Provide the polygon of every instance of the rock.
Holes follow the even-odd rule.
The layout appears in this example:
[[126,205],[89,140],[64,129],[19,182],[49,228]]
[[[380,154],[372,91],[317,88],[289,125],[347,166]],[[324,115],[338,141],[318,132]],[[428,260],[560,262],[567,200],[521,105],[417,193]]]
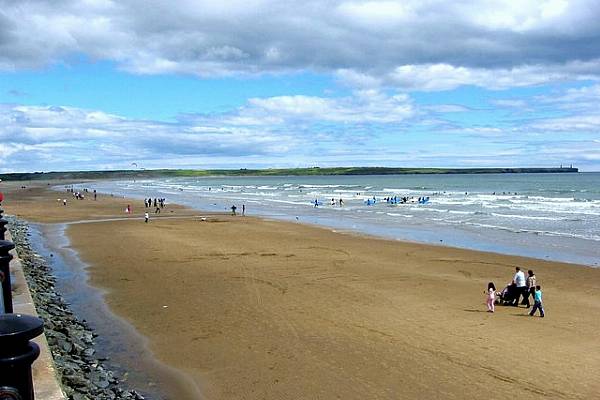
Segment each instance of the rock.
[[91,382],[97,387],[101,388],[103,389],[108,387],[109,383],[107,375],[101,371],[96,371],[91,373],[89,377]]
[[73,344],[70,342],[63,340],[59,340],[58,343],[59,348],[66,352],[71,352],[71,351],[73,348]]

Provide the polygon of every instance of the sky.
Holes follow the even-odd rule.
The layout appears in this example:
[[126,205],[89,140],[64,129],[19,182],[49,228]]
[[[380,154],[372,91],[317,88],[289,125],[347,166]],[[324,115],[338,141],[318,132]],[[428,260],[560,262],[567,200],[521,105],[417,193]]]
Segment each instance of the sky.
[[349,1],[327,0],[223,0],[120,0],[0,0],[0,173],[46,171],[178,168],[251,168],[333,166],[438,167],[553,167],[572,165],[583,171],[600,171],[600,0],[453,0]]

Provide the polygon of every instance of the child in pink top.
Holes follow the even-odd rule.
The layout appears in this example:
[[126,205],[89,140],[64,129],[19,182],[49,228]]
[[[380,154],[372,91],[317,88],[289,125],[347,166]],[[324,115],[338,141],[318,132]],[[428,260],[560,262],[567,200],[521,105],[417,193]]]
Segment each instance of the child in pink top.
[[492,314],[495,310],[495,293],[496,289],[494,284],[493,282],[489,282],[488,284],[488,288],[486,292],[486,302],[488,310],[488,312],[492,312]]

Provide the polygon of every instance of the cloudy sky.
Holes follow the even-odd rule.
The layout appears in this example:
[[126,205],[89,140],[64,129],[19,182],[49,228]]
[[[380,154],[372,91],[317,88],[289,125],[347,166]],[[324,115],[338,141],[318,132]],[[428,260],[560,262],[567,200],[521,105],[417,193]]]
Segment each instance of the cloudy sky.
[[330,166],[488,167],[575,165],[586,172],[600,170],[600,0],[413,0],[391,1],[185,0],[169,1],[147,0],[0,0],[0,172],[107,169],[137,168],[240,168]]

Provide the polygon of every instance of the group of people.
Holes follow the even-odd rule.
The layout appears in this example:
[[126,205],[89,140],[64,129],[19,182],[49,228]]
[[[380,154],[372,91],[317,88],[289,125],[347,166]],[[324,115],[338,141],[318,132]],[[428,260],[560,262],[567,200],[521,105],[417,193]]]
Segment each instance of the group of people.
[[[340,198],[337,202],[335,198],[331,198],[330,205],[333,206],[339,205],[339,207],[341,207],[345,204],[344,203],[343,199]],[[317,207],[322,204],[316,197],[312,203],[314,208],[318,208]]]
[[153,198],[146,198],[148,199],[144,199],[144,202],[145,208],[150,208],[154,207],[155,211],[155,215],[161,212],[161,209],[163,209],[165,205],[165,198],[157,198],[151,199]]
[[411,197],[405,196],[401,197],[395,196],[389,196],[384,198],[385,202],[389,204],[404,204],[413,203],[424,204],[428,202],[429,202],[430,197],[428,196],[421,196],[416,199],[415,197]]
[[[72,196],[77,200],[84,200],[85,198],[85,194],[83,193],[89,193],[89,189],[85,188],[81,191],[75,191],[72,185],[71,187],[67,187],[66,191],[72,193]],[[93,191],[93,196],[94,200],[97,200],[97,193],[95,189]],[[67,206],[67,199],[63,199],[62,201],[63,205]]]
[[526,276],[520,267],[516,267],[512,281],[500,292],[496,292],[496,288],[493,282],[489,282],[486,293],[486,301],[488,312],[494,312],[496,303],[518,307],[520,301],[527,309],[531,308],[530,297],[534,302],[533,307],[529,313],[531,317],[539,310],[541,318],[545,316],[545,313],[542,301],[542,293],[541,286],[537,284],[537,278],[532,270],[528,270],[528,275]]
[[[233,205],[231,207],[232,215],[236,215],[237,206]],[[242,207],[242,216],[245,216],[246,208],[245,204],[243,204]]]

